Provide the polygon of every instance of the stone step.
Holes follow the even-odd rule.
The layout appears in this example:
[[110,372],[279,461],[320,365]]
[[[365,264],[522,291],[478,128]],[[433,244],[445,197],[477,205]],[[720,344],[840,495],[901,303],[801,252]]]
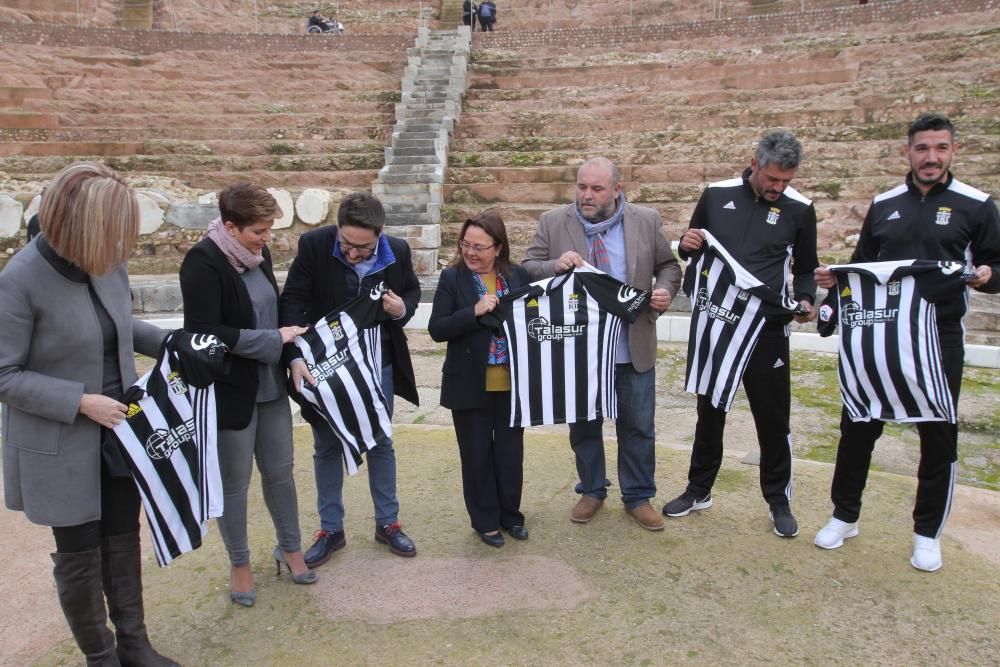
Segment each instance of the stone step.
[[409,173],[389,173],[379,172],[378,177],[381,182],[388,184],[402,184],[425,183],[439,183],[440,179],[436,174],[430,173],[423,173],[419,174]]
[[89,127],[49,127],[5,128],[0,119],[0,140],[7,141],[39,142],[52,141],[68,142],[137,141],[153,140],[168,141],[193,141],[197,142],[254,140],[263,141],[350,140],[387,141],[393,129],[392,123],[373,125],[369,124],[350,126],[336,124],[317,126],[270,128],[225,126],[190,128],[149,127],[141,128],[119,128],[99,126]]
[[438,164],[438,160],[434,155],[420,156],[396,156],[394,155],[389,164],[394,166],[401,165],[405,165],[410,166],[415,165],[434,164]]
[[435,222],[428,213],[404,214],[390,214],[386,213],[385,220],[386,225],[395,226],[425,224],[435,224]]
[[393,141],[393,146],[395,151],[406,149],[428,147],[433,148],[435,144],[435,139],[429,138],[424,139],[397,139]]
[[433,142],[439,135],[439,131],[417,131],[406,130],[396,133],[397,138],[396,141],[401,142],[418,142],[429,141]]
[[252,156],[200,155],[112,155],[96,156],[87,154],[28,157],[17,156],[0,158],[0,169],[17,173],[57,171],[82,157],[104,157],[107,164],[117,170],[124,172],[172,172],[192,169],[205,170],[215,169],[221,172],[257,170],[282,171],[340,171],[360,169],[380,169],[384,163],[384,152],[377,152],[324,155],[274,155]]
[[423,173],[430,173],[440,168],[440,165],[424,163],[426,164],[408,165],[401,165],[397,166],[391,165],[386,166],[382,171],[388,174],[400,174]]
[[437,153],[432,141],[430,144],[421,146],[411,147],[394,147],[393,152],[395,156],[403,157],[422,156],[433,156]]
[[[260,128],[274,128],[311,126],[366,125],[379,120],[388,121],[393,117],[388,113],[363,113],[341,114],[328,113],[272,114],[248,113],[243,114],[187,113],[150,114],[146,113],[62,113],[55,115],[59,126],[92,127],[96,126],[189,128],[194,127],[224,127],[238,123],[245,126]],[[0,127],[24,127],[24,125],[6,125],[4,114],[0,114]],[[51,118],[53,114],[44,114],[45,119]],[[32,127],[47,127],[47,125],[32,125]]]

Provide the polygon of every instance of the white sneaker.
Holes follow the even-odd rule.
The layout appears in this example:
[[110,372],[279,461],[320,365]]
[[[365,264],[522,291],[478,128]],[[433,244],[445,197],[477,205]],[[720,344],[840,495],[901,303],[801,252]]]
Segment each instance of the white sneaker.
[[942,559],[940,547],[940,540],[915,534],[914,537],[914,547],[913,554],[911,558],[911,565],[916,569],[929,572],[934,572],[942,567]]
[[859,534],[857,522],[852,523],[848,523],[832,517],[829,522],[816,535],[814,542],[818,547],[825,549],[835,549],[842,546],[845,539],[855,537]]

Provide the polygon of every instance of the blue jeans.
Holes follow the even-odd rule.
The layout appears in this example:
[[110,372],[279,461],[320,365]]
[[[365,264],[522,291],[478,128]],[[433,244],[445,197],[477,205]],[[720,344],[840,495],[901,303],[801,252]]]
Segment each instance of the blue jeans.
[[[317,492],[317,501],[321,529],[328,532],[343,531],[345,511],[343,500],[344,469],[342,444],[332,431],[325,429],[321,432],[313,427],[314,443],[314,464]],[[396,523],[399,508],[396,490],[396,462],[392,439],[386,439],[365,454],[376,526]],[[381,386],[386,397],[389,416],[394,412],[392,366],[382,367]]]
[[[655,433],[654,422],[655,400],[655,369],[637,373],[631,363],[616,364],[616,379],[615,384],[618,406],[616,429],[618,444],[618,476],[624,504],[631,509],[655,496]],[[602,499],[606,498],[610,482],[606,476],[602,427],[603,419],[570,424],[570,442],[575,454],[577,468],[580,479],[575,492]]]

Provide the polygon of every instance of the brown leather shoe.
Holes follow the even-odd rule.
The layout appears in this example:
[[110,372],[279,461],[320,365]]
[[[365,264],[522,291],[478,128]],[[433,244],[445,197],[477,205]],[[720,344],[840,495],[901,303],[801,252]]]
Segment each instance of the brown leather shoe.
[[580,499],[571,512],[571,521],[578,523],[589,523],[604,501],[595,497],[586,495],[582,495]]
[[627,510],[639,525],[647,530],[654,531],[664,530],[664,523],[661,516],[656,512],[648,501],[633,508]]

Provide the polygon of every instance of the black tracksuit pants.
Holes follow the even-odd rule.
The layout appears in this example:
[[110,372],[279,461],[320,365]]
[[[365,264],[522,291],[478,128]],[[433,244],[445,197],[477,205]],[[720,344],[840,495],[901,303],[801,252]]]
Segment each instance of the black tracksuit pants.
[[[765,337],[761,336],[747,363],[742,381],[754,419],[760,450],[760,487],[767,504],[788,504],[791,498],[791,438],[789,425],[790,397],[789,344],[787,337]],[[722,463],[724,433],[726,413],[723,409],[713,407],[707,397],[699,395],[697,405],[698,416],[689,471],[687,491],[701,498],[710,492]]]
[[460,453],[464,499],[473,529],[480,533],[525,525],[524,517],[520,510],[523,476],[523,428],[510,428],[510,392],[486,392],[486,405],[477,409],[451,410]]
[[[935,539],[941,535],[950,508],[957,466],[957,425],[946,422],[918,422],[917,427],[919,433],[921,454],[918,470],[918,485],[913,517],[914,533]],[[851,422],[845,409],[841,412],[841,434],[831,492],[835,518],[850,523],[857,522],[861,509],[862,499],[875,443],[882,433],[885,422],[874,420],[867,422]],[[957,409],[964,359],[964,347],[942,347],[942,365],[947,375],[949,388]]]

